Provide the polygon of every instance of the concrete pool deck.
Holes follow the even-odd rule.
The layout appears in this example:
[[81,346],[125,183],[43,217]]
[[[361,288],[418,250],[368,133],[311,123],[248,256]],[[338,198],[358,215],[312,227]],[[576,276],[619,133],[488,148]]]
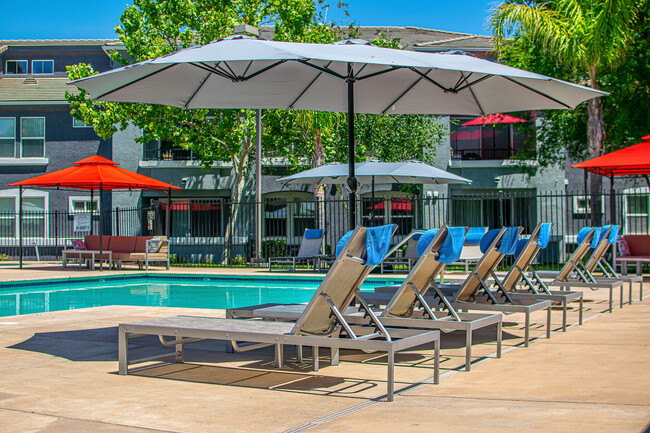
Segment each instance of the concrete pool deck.
[[[185,364],[152,363],[136,369],[129,376],[117,376],[117,324],[124,322],[181,314],[223,317],[225,311],[154,307],[112,306],[0,318],[0,431],[43,432],[91,431],[95,432],[318,431],[322,432],[395,431],[644,431],[650,421],[650,301],[636,302],[610,314],[602,313],[607,307],[607,291],[585,291],[585,325],[571,327],[566,333],[555,331],[550,340],[543,339],[545,313],[533,315],[533,337],[538,337],[529,348],[523,348],[523,318],[516,315],[504,316],[504,353],[502,359],[494,359],[495,344],[492,329],[476,332],[474,353],[474,365],[470,373],[460,371],[464,358],[464,337],[460,332],[442,335],[441,384],[431,385],[433,360],[431,348],[422,348],[397,355],[396,386],[399,393],[392,404],[380,401],[385,391],[385,366],[381,355],[345,351],[338,367],[329,366],[323,357],[321,371],[313,373],[308,362],[298,365],[291,357],[286,368],[279,370],[272,367],[272,351],[266,350],[237,354],[225,354],[223,342],[205,341],[188,346]],[[99,275],[99,271],[91,272],[30,263],[23,271],[0,268],[1,281]],[[152,337],[132,341],[132,350],[142,356],[163,350]],[[242,274],[242,270],[200,268],[189,271],[173,269],[173,273]],[[558,330],[561,319],[560,311],[553,311],[553,329]],[[569,323],[577,321],[577,312],[570,311]],[[266,273],[250,269],[246,273]]]

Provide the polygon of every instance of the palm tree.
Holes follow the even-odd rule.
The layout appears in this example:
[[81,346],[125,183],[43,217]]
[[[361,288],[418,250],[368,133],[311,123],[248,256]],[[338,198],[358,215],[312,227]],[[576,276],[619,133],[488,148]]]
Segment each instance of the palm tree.
[[[614,68],[623,61],[626,50],[635,34],[634,26],[639,5],[646,0],[555,0],[546,2],[533,0],[507,0],[493,9],[490,26],[493,33],[495,46],[498,52],[507,42],[507,37],[520,35],[525,36],[542,52],[554,59],[557,63],[580,73],[588,78],[588,86],[598,89],[599,72],[606,68]],[[603,155],[606,135],[600,98],[594,98],[588,102],[588,118],[587,139],[589,154],[593,157]],[[601,176],[592,176],[592,195],[600,192]],[[595,196],[592,196],[592,218],[600,207],[595,205]]]

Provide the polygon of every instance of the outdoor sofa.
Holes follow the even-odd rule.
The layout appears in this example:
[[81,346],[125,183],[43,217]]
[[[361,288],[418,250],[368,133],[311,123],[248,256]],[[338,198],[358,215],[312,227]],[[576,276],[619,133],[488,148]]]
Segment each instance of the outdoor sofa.
[[642,268],[644,264],[650,264],[650,235],[624,235],[618,240],[619,250],[625,251],[617,251],[617,248],[613,248],[613,257],[614,269],[620,266],[620,272],[623,276],[627,274],[629,265],[636,265],[636,275],[642,275]]
[[[102,252],[101,259],[109,261],[109,265],[114,265],[120,270],[123,262],[136,262],[141,269],[144,264],[148,271],[150,262],[165,262],[168,270],[170,266],[169,240],[164,236],[108,236],[104,235],[102,241]],[[83,244],[86,249],[67,249],[62,252],[62,264],[65,269],[68,260],[77,259],[83,261],[88,260],[92,269],[95,260],[100,260],[99,249],[99,235],[86,235]]]

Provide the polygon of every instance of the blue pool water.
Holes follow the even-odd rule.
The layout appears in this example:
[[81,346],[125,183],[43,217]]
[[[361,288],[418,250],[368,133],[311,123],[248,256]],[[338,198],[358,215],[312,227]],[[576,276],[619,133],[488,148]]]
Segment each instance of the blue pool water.
[[[283,303],[309,302],[320,282],[319,278],[257,277],[167,277],[147,276],[145,277],[129,277],[90,279],[77,282],[63,281],[48,281],[7,284],[0,285],[0,316],[8,316],[112,305],[154,306],[221,309],[246,306],[270,302]],[[376,286],[390,284],[391,280],[366,280],[361,290],[371,290]]]

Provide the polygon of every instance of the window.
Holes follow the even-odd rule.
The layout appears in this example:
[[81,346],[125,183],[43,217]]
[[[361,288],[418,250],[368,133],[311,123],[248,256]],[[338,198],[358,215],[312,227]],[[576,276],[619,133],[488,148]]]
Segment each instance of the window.
[[648,194],[636,194],[627,196],[627,214],[629,217],[648,216],[649,205]]
[[21,120],[21,158],[45,158],[45,117],[23,117]]
[[[23,235],[25,238],[36,237],[40,238],[47,237],[49,233],[46,221],[47,210],[49,205],[48,193],[40,191],[26,190],[23,193]],[[19,214],[18,210],[19,204],[18,189],[0,190],[0,237],[9,238],[18,238],[20,234]]]
[[15,197],[0,197],[0,238],[13,238],[16,234],[16,216]]
[[54,73],[53,60],[32,60],[32,75],[51,75]]
[[266,199],[264,204],[265,228],[265,236],[278,236],[285,237],[287,234],[288,216],[287,211],[288,204],[286,200],[282,199]]
[[92,125],[88,125],[81,121],[75,118],[73,118],[73,128],[87,128],[92,127]]
[[28,66],[28,60],[7,60],[6,63],[5,73],[8,75],[11,74],[27,74]]
[[15,158],[15,118],[9,117],[4,118],[0,118],[0,158]]
[[91,203],[90,196],[70,196],[69,199],[69,209],[70,213],[89,213],[91,210],[96,213],[99,209],[98,205],[99,203],[99,197],[93,197],[92,205]]
[[294,202],[294,213],[293,215],[294,219],[293,223],[294,236],[303,236],[306,229],[315,227],[316,204],[313,200],[309,202]]

